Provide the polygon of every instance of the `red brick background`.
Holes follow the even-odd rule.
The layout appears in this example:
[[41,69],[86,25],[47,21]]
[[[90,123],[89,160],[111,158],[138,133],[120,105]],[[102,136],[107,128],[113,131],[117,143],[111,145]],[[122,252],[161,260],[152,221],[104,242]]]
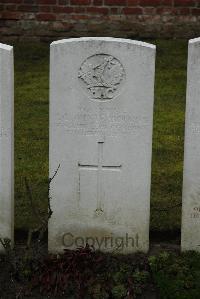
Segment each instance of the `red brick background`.
[[35,40],[53,40],[65,37],[94,36],[110,36],[131,38],[180,37],[186,37],[188,38],[200,36],[200,0],[0,0],[0,39],[3,40],[15,39],[20,40],[28,39]]

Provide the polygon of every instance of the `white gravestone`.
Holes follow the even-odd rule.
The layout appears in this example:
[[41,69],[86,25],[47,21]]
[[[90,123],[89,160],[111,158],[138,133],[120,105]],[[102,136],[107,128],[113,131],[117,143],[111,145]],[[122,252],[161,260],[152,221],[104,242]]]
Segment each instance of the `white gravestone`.
[[53,212],[49,225],[49,251],[54,252],[61,252],[65,248],[71,249],[88,244],[104,251],[119,251],[125,253],[139,251],[148,251],[149,245],[150,184],[151,180],[152,122],[153,117],[155,46],[147,43],[123,39],[107,38],[80,38],[57,41],[51,44],[50,73],[50,177],[60,164],[58,172],[51,184],[51,205]]
[[200,251],[200,38],[189,41],[187,87],[186,113],[185,132],[184,164],[183,185],[182,221],[182,234],[181,247],[183,251],[188,250],[193,250]]
[[[13,150],[14,148],[13,139],[14,107],[14,82],[13,51],[13,47],[4,44],[0,44],[0,239],[10,239],[13,244],[13,224],[14,220],[13,213],[13,208],[14,200],[13,202],[14,179],[14,154]],[[4,250],[0,243],[0,251]]]

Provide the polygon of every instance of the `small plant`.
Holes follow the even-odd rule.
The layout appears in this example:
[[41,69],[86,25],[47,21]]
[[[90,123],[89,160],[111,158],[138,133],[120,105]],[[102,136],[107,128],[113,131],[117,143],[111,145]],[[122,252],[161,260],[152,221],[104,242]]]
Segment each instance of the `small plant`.
[[77,298],[83,298],[84,295],[90,284],[94,284],[97,275],[100,271],[101,263],[105,258],[102,254],[98,255],[87,245],[85,248],[81,247],[76,250],[65,250],[64,255],[51,255],[46,258],[39,263],[37,270],[37,274],[33,275],[32,282],[33,287],[39,288],[41,293],[46,295],[50,294],[59,295],[69,295],[76,290],[76,294]]
[[190,252],[183,254],[178,254],[162,252],[160,255],[151,257],[149,258],[149,262],[152,272],[154,281],[158,288],[161,298],[172,299],[190,299],[199,298],[200,290],[200,256],[198,253]]

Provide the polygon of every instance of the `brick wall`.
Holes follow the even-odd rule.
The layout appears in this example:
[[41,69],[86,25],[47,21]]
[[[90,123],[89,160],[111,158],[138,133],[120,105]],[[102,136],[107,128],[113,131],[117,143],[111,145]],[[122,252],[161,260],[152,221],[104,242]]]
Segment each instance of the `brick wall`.
[[16,39],[21,40],[26,39],[53,40],[65,37],[94,36],[113,36],[131,38],[170,37],[185,37],[189,38],[193,37],[200,36],[200,0],[0,0],[0,40]]

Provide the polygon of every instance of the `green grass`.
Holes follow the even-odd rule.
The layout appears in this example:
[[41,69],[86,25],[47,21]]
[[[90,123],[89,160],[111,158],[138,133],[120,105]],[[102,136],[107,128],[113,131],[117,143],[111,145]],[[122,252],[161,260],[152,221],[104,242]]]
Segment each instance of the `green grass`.
[[[156,74],[155,94],[154,119],[153,148],[152,173],[152,184],[151,201],[152,205],[161,208],[175,205],[181,201],[182,182],[183,162],[184,130],[186,79],[187,51],[187,41],[156,41],[157,49]],[[157,230],[171,230],[180,228],[181,208],[172,208],[167,212],[159,212],[152,209],[151,218],[151,228]]]
[[48,45],[40,44],[22,44],[15,47],[15,202],[16,228],[21,228],[34,227],[36,224],[36,220],[31,211],[29,200],[27,198],[24,181],[25,177],[29,180],[36,205],[45,212],[47,206],[48,184],[48,87],[49,49]]
[[[36,220],[32,213],[25,189],[24,178],[27,177],[30,181],[36,205],[44,212],[47,207],[48,181],[48,97],[49,45],[45,44],[15,44],[15,214],[16,228],[21,228],[34,227],[36,224]],[[159,40],[150,42],[157,44],[156,79],[155,94],[153,152],[152,171],[152,183],[151,202],[152,206],[151,215],[151,229],[156,230],[175,230],[180,228],[180,207],[171,209],[167,212],[156,211],[153,207],[162,208],[175,205],[181,201],[183,156],[184,113],[185,107],[186,73],[187,51],[187,42],[182,40],[170,41]]]

